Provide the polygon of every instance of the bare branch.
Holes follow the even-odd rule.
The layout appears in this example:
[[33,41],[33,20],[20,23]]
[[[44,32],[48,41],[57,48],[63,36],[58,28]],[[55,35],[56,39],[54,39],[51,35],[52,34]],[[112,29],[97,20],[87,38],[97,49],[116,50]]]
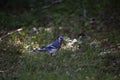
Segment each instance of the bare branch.
[[0,73],[4,73],[4,71],[0,71]]
[[57,1],[53,1],[51,4],[43,6],[43,7],[37,9],[37,11],[41,11],[45,9],[47,9],[52,6],[56,4],[62,3],[64,0],[55,0]]
[[19,32],[23,30],[23,28],[19,28],[19,29],[9,32],[5,35],[4,34],[1,38],[0,36],[0,41],[2,41],[2,39],[14,33]]
[[52,5],[60,3],[64,1],[65,0],[57,0],[53,2],[51,3],[53,4],[47,5],[42,7],[41,9],[45,9],[51,7]]

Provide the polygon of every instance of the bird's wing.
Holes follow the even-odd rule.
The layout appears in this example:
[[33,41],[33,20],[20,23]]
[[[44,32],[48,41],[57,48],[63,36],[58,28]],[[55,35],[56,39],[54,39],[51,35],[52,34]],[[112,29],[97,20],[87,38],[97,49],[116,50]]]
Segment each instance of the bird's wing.
[[48,45],[48,47],[51,47],[56,49],[60,48],[60,44],[61,45],[56,39],[56,41]]
[[43,49],[43,50],[47,50],[48,51],[52,49],[56,49],[56,47],[50,44],[51,45],[49,45],[44,48]]

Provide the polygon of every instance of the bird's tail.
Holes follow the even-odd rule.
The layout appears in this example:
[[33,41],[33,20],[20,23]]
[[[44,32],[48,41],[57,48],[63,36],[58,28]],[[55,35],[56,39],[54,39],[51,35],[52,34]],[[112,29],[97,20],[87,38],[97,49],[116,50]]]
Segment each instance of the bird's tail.
[[36,53],[47,51],[43,49],[38,50],[40,49],[36,49],[34,50],[32,51],[34,52],[38,52]]

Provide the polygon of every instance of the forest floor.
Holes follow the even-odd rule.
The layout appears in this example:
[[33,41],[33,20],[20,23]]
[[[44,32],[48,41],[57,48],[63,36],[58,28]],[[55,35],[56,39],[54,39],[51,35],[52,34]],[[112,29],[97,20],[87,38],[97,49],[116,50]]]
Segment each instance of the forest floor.
[[[109,27],[99,20],[93,23],[97,23],[95,24],[91,24],[91,20],[87,19],[83,26],[81,23],[80,17],[74,15],[65,17],[57,14],[52,14],[57,16],[57,20],[55,17],[54,19],[49,15],[45,16],[40,19],[39,18],[38,14],[34,17],[29,13],[25,12],[19,16],[13,13],[10,15],[4,16],[7,14],[1,13],[0,15],[5,17],[2,18],[2,22],[6,22],[1,26],[8,26],[6,27],[1,27],[0,38],[0,80],[119,80],[120,78],[120,35],[119,30],[118,30],[113,27],[111,28]],[[64,41],[61,48],[57,53],[56,56],[50,57],[47,52],[38,53],[32,52],[32,49],[37,48],[41,48],[50,43],[54,41],[59,35],[63,35],[64,37]],[[76,39],[77,41],[72,45],[67,45]]]
[[[0,42],[0,64],[0,76],[2,80],[8,80],[6,79],[13,80],[40,80],[38,79],[45,80],[95,80],[119,80],[120,78],[120,71],[119,73],[120,67],[120,53],[119,55],[120,49],[120,45],[119,40],[120,38],[116,31],[111,32],[111,35],[108,31],[101,32],[94,30],[86,30],[86,31],[81,33],[81,34],[74,33],[75,31],[68,33],[68,35],[63,32],[61,33],[65,35],[66,36],[64,36],[66,40],[62,46],[62,48],[57,52],[56,56],[52,57],[47,54],[42,52],[41,54],[32,52],[30,51],[34,48],[39,48],[44,46],[54,41],[57,36],[54,37],[53,33],[52,32],[52,28],[43,28],[38,29],[34,28],[27,28],[23,29],[23,31],[13,33],[13,34],[9,35]],[[72,39],[77,39],[78,42],[74,43],[72,47],[67,45],[69,42],[69,40],[74,40]],[[64,29],[60,31],[64,31],[66,29]],[[79,35],[79,37],[74,36],[77,35]],[[42,29],[42,31],[38,31],[41,30]]]

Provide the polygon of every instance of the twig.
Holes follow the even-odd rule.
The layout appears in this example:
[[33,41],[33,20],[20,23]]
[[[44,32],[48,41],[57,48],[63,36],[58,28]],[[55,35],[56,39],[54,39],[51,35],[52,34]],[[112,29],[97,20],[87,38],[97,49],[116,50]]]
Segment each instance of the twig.
[[19,28],[19,29],[9,32],[5,35],[4,34],[1,38],[0,36],[0,41],[2,41],[2,39],[14,33],[19,32],[23,30],[23,28]]
[[55,4],[57,4],[63,2],[65,0],[58,0],[53,2],[49,5],[44,6],[40,9],[45,9],[50,7]]
[[36,12],[39,11],[41,11],[50,7],[56,4],[61,3],[65,0],[57,0],[48,5],[46,5],[40,8],[38,8]]
[[4,73],[4,71],[0,71],[0,73]]

